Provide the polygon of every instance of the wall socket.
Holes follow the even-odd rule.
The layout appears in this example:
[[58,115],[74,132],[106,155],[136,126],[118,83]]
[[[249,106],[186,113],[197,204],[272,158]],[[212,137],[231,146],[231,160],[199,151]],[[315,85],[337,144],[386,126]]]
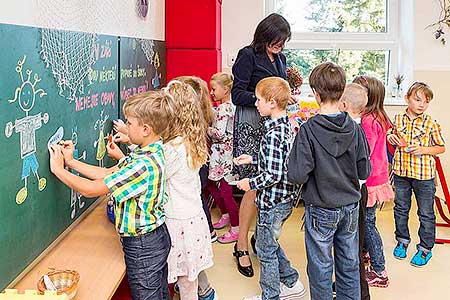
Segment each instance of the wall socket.
[[236,55],[234,54],[228,54],[227,57],[227,65],[230,67],[232,67],[236,59]]

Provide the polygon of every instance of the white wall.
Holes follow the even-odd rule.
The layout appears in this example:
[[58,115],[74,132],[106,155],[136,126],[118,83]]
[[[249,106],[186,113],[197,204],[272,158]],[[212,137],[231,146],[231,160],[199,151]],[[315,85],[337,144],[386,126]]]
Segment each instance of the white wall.
[[260,20],[264,19],[264,0],[226,0],[222,2],[222,49],[222,67],[225,72],[231,72],[231,64],[227,64],[231,57],[235,58],[239,49],[251,43],[255,29]]
[[0,9],[0,23],[4,23],[37,27],[44,27],[62,29],[76,31],[87,31],[102,34],[117,35],[159,40],[165,40],[165,4],[164,0],[149,0],[150,6],[148,16],[144,19],[139,18],[136,12],[136,0],[14,0],[12,1],[2,1]]
[[438,0],[415,0],[415,13],[414,24],[415,42],[414,46],[415,50],[415,64],[414,68],[417,70],[431,70],[450,71],[450,31],[448,26],[444,25],[444,35],[448,43],[445,47],[439,41],[435,39],[433,33],[436,27],[425,29],[428,25],[436,22],[439,17],[440,8]]

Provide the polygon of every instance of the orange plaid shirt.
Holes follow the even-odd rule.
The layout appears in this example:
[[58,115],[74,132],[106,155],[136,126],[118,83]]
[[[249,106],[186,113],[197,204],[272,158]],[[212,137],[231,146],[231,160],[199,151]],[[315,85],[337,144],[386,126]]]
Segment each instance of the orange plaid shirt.
[[[412,119],[407,115],[406,110],[394,117],[394,127],[389,130],[388,134],[393,133],[404,139],[408,145],[431,146],[444,146],[445,143],[441,133],[441,128],[439,124],[428,115],[422,114]],[[393,159],[393,168],[394,174],[403,177],[407,177],[419,180],[428,180],[434,178],[436,170],[434,157],[431,155],[415,155],[407,152],[407,147],[397,147]]]

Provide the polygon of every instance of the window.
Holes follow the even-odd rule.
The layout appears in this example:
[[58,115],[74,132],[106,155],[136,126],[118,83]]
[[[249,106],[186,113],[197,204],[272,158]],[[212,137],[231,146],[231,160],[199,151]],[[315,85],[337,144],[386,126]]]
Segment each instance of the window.
[[332,61],[341,65],[346,71],[349,82],[355,75],[369,75],[374,76],[385,82],[386,87],[393,86],[393,77],[397,74],[398,56],[397,26],[398,6],[398,1],[394,0],[266,0],[266,14],[277,12],[284,16],[291,23],[292,38],[284,50],[288,60],[288,66],[296,65],[307,83],[309,74],[314,66],[325,61]]

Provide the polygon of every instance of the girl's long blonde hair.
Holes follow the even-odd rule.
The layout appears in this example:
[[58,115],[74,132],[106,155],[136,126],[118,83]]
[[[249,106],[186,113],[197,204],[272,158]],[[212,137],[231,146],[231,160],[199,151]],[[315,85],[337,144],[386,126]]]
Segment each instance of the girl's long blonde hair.
[[202,116],[208,126],[211,126],[215,118],[215,114],[210,100],[209,92],[207,84],[204,80],[198,77],[194,76],[181,76],[174,79],[180,81],[189,85],[194,89],[197,95],[198,100],[200,101]]
[[164,143],[170,142],[177,137],[183,137],[184,142],[187,151],[188,165],[193,168],[200,168],[207,160],[207,150],[206,135],[208,126],[201,114],[201,108],[195,91],[190,85],[173,79],[163,90],[173,98],[174,108],[173,106],[174,115],[171,120],[167,120],[169,124],[167,129],[162,135]]

